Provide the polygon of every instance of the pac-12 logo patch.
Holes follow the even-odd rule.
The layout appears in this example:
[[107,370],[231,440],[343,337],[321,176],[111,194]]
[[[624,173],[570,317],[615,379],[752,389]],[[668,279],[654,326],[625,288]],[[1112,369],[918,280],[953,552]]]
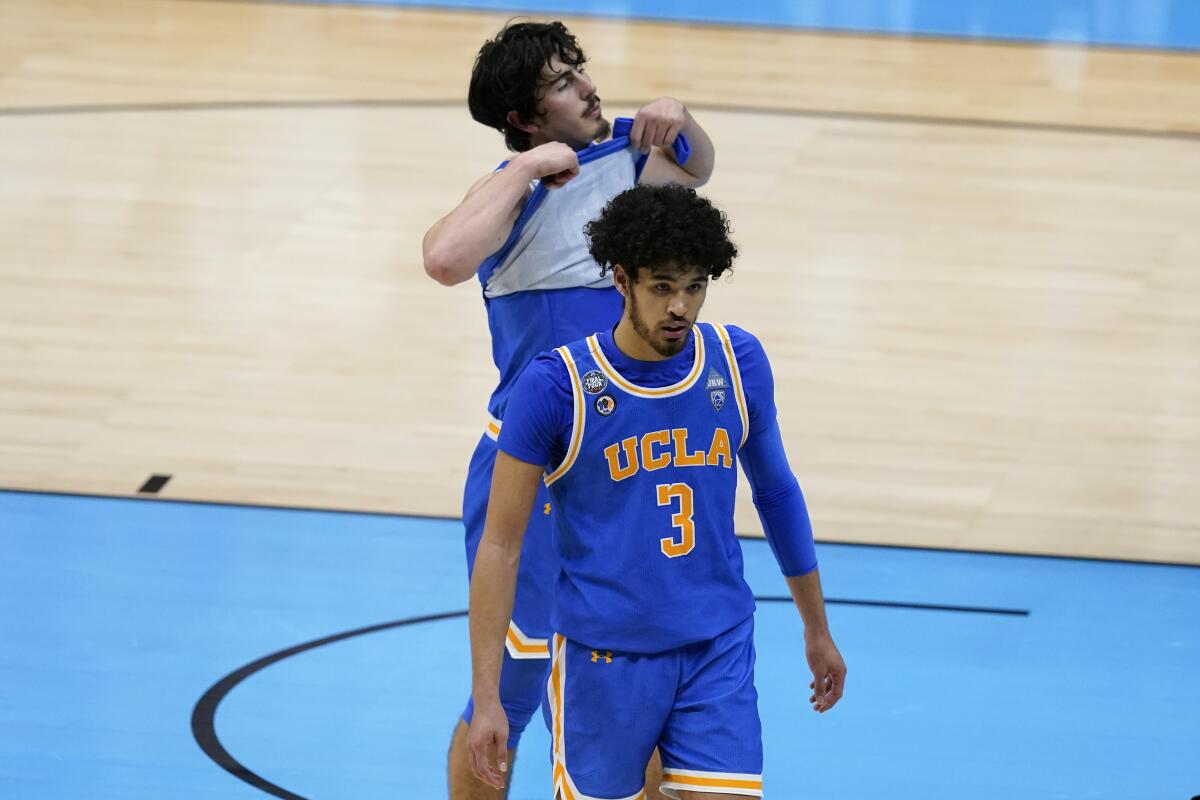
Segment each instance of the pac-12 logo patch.
[[582,377],[582,386],[584,391],[589,394],[599,394],[608,386],[608,378],[600,370],[591,370]]
[[612,414],[616,406],[615,399],[610,395],[602,395],[595,400],[595,407],[598,413],[603,416],[608,416]]
[[710,394],[710,399],[715,410],[720,411],[724,406],[726,398],[726,394],[724,390],[712,390],[708,393]]

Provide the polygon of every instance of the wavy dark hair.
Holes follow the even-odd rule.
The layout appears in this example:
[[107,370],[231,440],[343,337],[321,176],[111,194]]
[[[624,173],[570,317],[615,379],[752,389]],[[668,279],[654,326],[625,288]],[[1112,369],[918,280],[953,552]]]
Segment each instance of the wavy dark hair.
[[675,184],[660,186],[638,185],[615,196],[597,218],[584,226],[590,252],[605,274],[620,264],[633,282],[637,282],[640,269],[668,266],[681,270],[698,269],[712,280],[731,270],[738,251],[729,237],[731,224],[725,214],[693,189]]
[[474,120],[503,132],[507,148],[517,152],[530,150],[530,135],[509,123],[506,116],[513,110],[522,121],[530,121],[543,113],[537,106],[537,91],[544,83],[542,76],[543,69],[556,55],[565,65],[578,68],[587,62],[586,56],[574,37],[560,21],[542,23],[510,21],[496,36],[481,47],[473,68],[468,93],[468,107]]

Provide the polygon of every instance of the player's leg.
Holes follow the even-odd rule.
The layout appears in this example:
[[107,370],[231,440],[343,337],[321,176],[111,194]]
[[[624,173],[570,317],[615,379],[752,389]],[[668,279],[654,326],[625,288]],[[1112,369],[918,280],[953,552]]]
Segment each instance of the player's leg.
[[592,648],[555,636],[548,698],[553,749],[553,778],[556,795],[566,798],[614,798],[632,800],[643,796],[647,767],[665,720],[672,707],[679,674],[675,654],[632,654]]
[[[657,749],[655,748],[646,766],[644,778],[644,791],[643,800],[672,800],[666,795],[661,793],[660,787],[662,779],[662,772],[661,759]],[[728,798],[720,798],[717,800],[728,800]],[[557,790],[555,796],[559,796]]]
[[662,768],[660,755],[656,747],[646,767],[645,776],[645,800],[668,800],[668,798],[660,792],[660,786],[662,778]]
[[762,736],[753,677],[754,658],[752,617],[712,640],[682,648],[679,690],[673,711],[667,719],[659,745],[663,766],[663,795],[691,800],[727,800],[732,797],[762,797]]

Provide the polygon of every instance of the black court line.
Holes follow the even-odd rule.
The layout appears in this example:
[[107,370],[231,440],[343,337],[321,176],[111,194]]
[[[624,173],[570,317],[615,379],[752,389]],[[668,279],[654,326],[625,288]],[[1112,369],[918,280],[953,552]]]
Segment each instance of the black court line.
[[[792,109],[775,107],[712,103],[689,103],[689,107],[699,111],[857,122],[869,122],[1081,135],[1093,135],[1180,141],[1200,141],[1200,131],[1163,131],[1117,126],[1080,125],[1013,120],[996,120],[819,109]],[[123,113],[162,113],[257,110],[413,109],[457,107],[466,105],[463,99],[410,100],[405,99],[327,99],[323,100],[278,100],[206,101],[190,103],[97,104],[0,108],[0,117],[18,117]],[[619,99],[605,100],[612,106],[637,107],[640,102]]]
[[[1032,613],[1028,610],[987,607],[932,604],[901,602],[846,599],[830,598],[826,597],[823,601],[828,605],[842,605],[872,607],[911,610],[920,610],[983,614],[1027,617]],[[763,602],[793,603],[793,599],[789,596],[755,596],[756,601]]]
[[[462,517],[430,514],[388,512],[330,507],[319,507],[162,497],[18,488],[0,486],[0,493],[121,501],[148,502],[239,509],[361,516],[365,517],[462,522]],[[1004,558],[1030,558],[1074,562],[1165,567],[1192,569],[1200,568],[1200,563],[1176,562],[1095,557],[1045,553],[972,549],[960,549],[932,546],[850,541],[820,537],[815,540],[819,544],[871,549],[894,550],[988,556]],[[737,538],[743,541],[766,543],[765,537],[738,532]]]
[[58,497],[68,497],[114,501],[152,502],[183,505],[270,511],[295,512],[317,514],[346,515],[379,518],[426,520],[452,522],[461,522],[462,517],[414,513],[410,514],[331,507],[293,506],[289,505],[194,499],[139,495],[111,494],[0,487],[0,493],[40,495]]
[[356,629],[310,641],[273,653],[248,664],[223,677],[202,696],[193,709],[191,724],[193,736],[203,752],[219,766],[241,780],[269,794],[289,800],[307,800],[303,797],[275,784],[246,767],[225,749],[215,731],[215,717],[218,706],[229,692],[248,677],[277,662],[312,649],[354,637],[395,628],[467,616],[468,611],[455,611],[405,619]]
[[1104,42],[1091,43],[1032,38],[974,35],[960,35],[914,32],[893,32],[876,29],[841,28],[746,22],[730,22],[699,19],[679,19],[646,15],[602,14],[585,10],[551,11],[499,9],[482,6],[446,6],[431,4],[386,4],[358,2],[354,0],[176,0],[176,2],[197,2],[242,5],[321,6],[379,11],[407,11],[485,14],[507,19],[566,19],[575,18],[614,22],[628,22],[660,26],[682,26],[735,31],[756,31],[772,33],[791,33],[848,38],[860,38],[953,44],[980,44],[1027,49],[1035,48],[1076,49],[1103,52],[1190,55],[1200,52],[1200,46],[1153,46]]
[[[275,784],[244,765],[223,746],[215,730],[215,716],[220,703],[239,684],[259,671],[288,658],[320,647],[360,636],[403,627],[464,617],[469,611],[461,610],[414,617],[363,627],[302,643],[270,654],[241,667],[218,680],[195,704],[191,718],[191,728],[194,739],[205,754],[216,764],[240,780],[264,792],[286,800],[307,800],[303,796]],[[1031,612],[1022,610],[826,598],[826,604],[854,605],[890,608],[1027,616]],[[792,602],[792,598],[784,596],[754,596],[757,602]]]

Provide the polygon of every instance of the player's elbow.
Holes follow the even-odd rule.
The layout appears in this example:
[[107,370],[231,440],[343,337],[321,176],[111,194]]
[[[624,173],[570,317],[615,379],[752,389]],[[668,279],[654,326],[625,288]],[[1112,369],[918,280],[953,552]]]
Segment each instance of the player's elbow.
[[708,183],[713,173],[715,164],[714,160],[700,168],[695,172],[688,172],[691,177],[687,184],[692,188],[699,189]]
[[451,286],[461,283],[470,277],[471,271],[465,271],[456,262],[451,254],[446,252],[446,247],[426,242],[423,248],[423,263],[426,274],[432,279],[445,286]]
[[424,262],[424,266],[426,274],[435,281],[445,286],[452,286],[462,281],[456,279],[452,270],[445,262],[433,259],[427,257]]
[[517,570],[520,560],[522,545],[522,535],[514,534],[512,530],[499,526],[488,527],[485,523],[485,529],[476,554],[487,552],[487,558],[506,569]]

